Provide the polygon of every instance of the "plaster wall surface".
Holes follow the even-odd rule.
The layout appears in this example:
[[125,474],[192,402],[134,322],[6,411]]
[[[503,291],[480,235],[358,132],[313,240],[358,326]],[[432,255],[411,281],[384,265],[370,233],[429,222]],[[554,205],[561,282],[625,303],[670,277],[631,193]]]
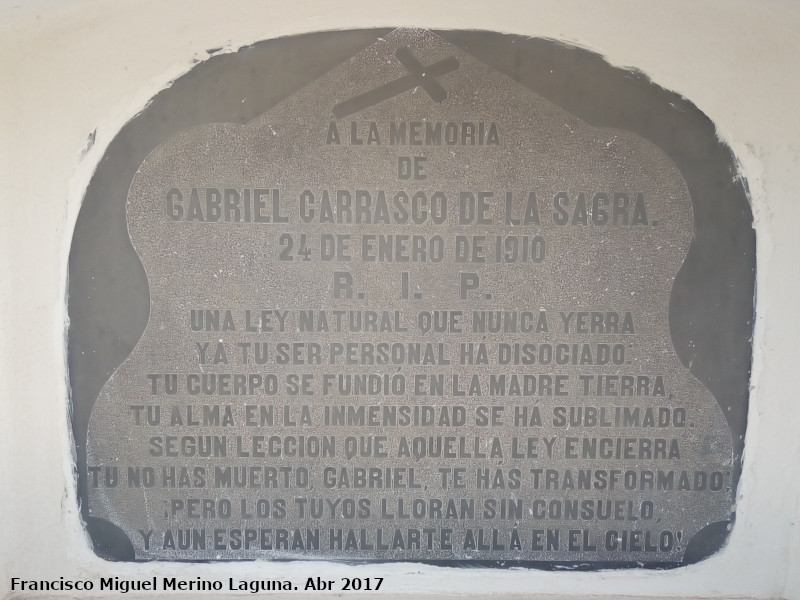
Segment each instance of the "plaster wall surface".
[[[800,4],[786,0],[712,2],[674,1],[643,4],[634,0],[539,2],[500,0],[493,2],[388,2],[303,0],[294,2],[143,0],[123,3],[104,0],[64,2],[0,2],[0,375],[0,593],[10,595],[10,577],[35,579],[166,576],[253,579],[360,576],[386,577],[380,594],[389,597],[432,595],[587,598],[594,597],[800,598],[800,537],[796,523],[800,493],[800,411],[796,407],[796,340],[800,338],[797,224],[800,220],[800,115],[797,110]],[[711,558],[693,566],[662,572],[632,570],[578,573],[506,570],[447,569],[413,564],[342,565],[322,562],[189,564],[164,563],[126,564],[105,562],[95,556],[80,524],[72,465],[65,347],[67,262],[73,229],[87,183],[115,134],[152,96],[219,46],[227,52],[259,40],[312,31],[387,26],[482,29],[560,40],[602,54],[613,65],[639,69],[661,86],[684,95],[709,117],[736,154],[750,190],[757,237],[757,306],[750,413],[735,527],[726,547]]]

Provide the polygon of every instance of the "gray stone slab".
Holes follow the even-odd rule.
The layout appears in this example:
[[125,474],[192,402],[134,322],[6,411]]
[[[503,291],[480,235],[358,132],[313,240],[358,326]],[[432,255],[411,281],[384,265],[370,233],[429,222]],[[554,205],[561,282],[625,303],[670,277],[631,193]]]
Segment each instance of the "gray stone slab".
[[673,566],[698,560],[719,548],[730,528],[745,425],[752,319],[754,242],[745,191],[732,174],[732,157],[698,109],[636,75],[613,69],[591,54],[545,42],[482,32],[343,32],[277,40],[208,61],[163,93],[117,137],[91,184],[77,227],[70,266],[70,358],[83,513],[99,554],[116,559],[202,560],[316,558],[437,561],[550,567]]

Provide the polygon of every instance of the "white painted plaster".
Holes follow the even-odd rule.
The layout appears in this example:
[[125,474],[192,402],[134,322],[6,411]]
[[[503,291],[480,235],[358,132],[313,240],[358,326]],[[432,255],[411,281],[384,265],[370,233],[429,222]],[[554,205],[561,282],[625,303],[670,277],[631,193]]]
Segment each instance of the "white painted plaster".
[[[800,244],[794,227],[800,222],[800,122],[799,110],[800,4],[789,0],[720,2],[611,0],[521,1],[433,1],[301,0],[283,2],[187,0],[119,2],[110,0],[54,1],[1,0],[0,9],[0,436],[0,593],[7,594],[11,575],[28,579],[158,575],[303,579],[307,576],[384,576],[386,595],[432,595],[606,597],[800,598],[800,541],[797,525],[800,490],[800,410],[796,409],[800,271],[797,266]],[[70,451],[64,339],[67,260],[72,232],[86,184],[113,136],[155,93],[207,55],[204,49],[221,46],[231,49],[260,40],[307,31],[392,25],[493,30],[563,40],[603,54],[613,65],[637,67],[661,85],[685,95],[713,120],[722,136],[734,149],[751,188],[758,242],[758,308],[750,415],[736,526],[725,550],[701,564],[668,572],[623,571],[591,573],[455,570],[405,564],[354,567],[328,563],[110,564],[93,556],[78,517]],[[89,134],[96,130],[95,142],[82,157]]]

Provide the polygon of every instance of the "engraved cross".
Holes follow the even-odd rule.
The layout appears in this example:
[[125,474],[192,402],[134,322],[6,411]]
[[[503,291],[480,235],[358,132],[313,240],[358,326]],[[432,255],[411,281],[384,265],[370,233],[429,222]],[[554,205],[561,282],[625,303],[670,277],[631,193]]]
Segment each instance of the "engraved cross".
[[333,106],[333,114],[338,119],[343,118],[417,87],[422,87],[432,100],[438,103],[446,99],[447,93],[435,78],[458,69],[460,63],[455,57],[451,56],[436,62],[426,67],[421,64],[413,55],[407,46],[396,49],[395,55],[398,60],[410,73],[360,95]]

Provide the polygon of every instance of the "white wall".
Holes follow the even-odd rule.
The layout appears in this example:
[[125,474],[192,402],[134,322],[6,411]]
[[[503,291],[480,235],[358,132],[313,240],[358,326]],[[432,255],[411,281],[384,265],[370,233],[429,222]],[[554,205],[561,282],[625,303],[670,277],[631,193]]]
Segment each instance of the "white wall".
[[[383,590],[399,595],[427,592],[469,594],[561,594],[565,596],[800,597],[800,540],[795,523],[800,492],[800,410],[796,410],[796,340],[800,339],[798,241],[795,229],[800,220],[800,117],[798,113],[800,41],[800,2],[705,2],[686,0],[642,4],[639,0],[529,2],[509,0],[487,2],[407,0],[393,2],[300,0],[281,2],[188,0],[121,2],[98,0],[69,2],[2,0],[0,6],[0,293],[0,455],[0,593],[7,593],[10,579],[136,577],[148,574],[212,577],[287,578],[354,573],[387,577]],[[685,95],[715,122],[721,135],[736,152],[751,189],[758,244],[758,288],[753,387],[736,525],[726,549],[701,564],[668,572],[626,571],[591,573],[450,570],[406,564],[351,567],[323,563],[111,564],[94,557],[79,521],[71,460],[64,340],[67,261],[72,232],[87,181],[114,135],[151,97],[215,46],[230,48],[273,37],[316,30],[394,25],[494,30],[564,40],[605,55],[612,64],[639,68],[660,85]],[[89,134],[96,130],[96,141],[84,154]]]

